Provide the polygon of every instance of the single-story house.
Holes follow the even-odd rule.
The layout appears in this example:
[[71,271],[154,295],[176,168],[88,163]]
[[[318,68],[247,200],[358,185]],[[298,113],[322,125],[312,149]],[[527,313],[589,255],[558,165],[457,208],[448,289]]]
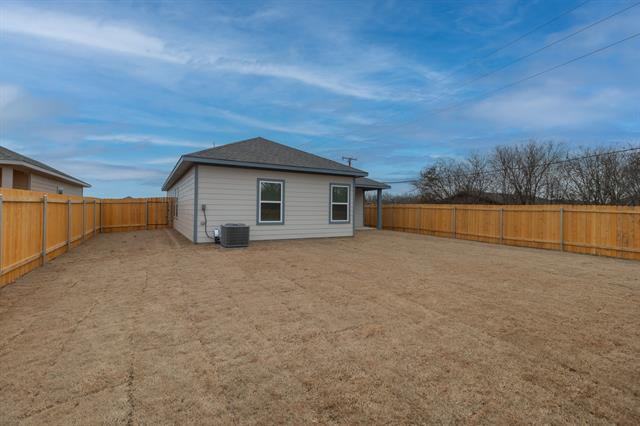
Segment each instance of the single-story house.
[[389,189],[388,185],[366,178],[367,172],[306,152],[262,138],[258,137],[184,155],[180,158],[162,187],[169,197],[175,197],[174,228],[194,243],[211,242],[214,228],[227,223],[243,223],[250,226],[250,240],[258,240],[353,236],[356,228],[364,226],[364,191],[376,190],[380,202],[382,189]]
[[2,170],[0,177],[0,187],[38,191],[57,194],[65,194],[83,196],[83,189],[92,186],[85,182],[60,171],[43,163],[15,152],[4,147],[0,146],[0,166]]

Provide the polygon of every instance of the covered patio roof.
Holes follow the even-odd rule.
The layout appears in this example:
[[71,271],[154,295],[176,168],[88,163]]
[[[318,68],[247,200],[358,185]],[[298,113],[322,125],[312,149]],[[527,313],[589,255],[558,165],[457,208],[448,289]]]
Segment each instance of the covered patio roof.
[[359,177],[355,179],[355,184],[356,188],[359,188],[365,190],[388,189],[392,188],[388,184],[381,182],[376,181],[372,179],[364,177]]
[[378,229],[382,229],[382,190],[392,188],[388,184],[381,182],[376,181],[372,179],[364,177],[357,177],[355,180],[355,187],[364,191],[375,190],[376,192],[377,219],[376,228]]

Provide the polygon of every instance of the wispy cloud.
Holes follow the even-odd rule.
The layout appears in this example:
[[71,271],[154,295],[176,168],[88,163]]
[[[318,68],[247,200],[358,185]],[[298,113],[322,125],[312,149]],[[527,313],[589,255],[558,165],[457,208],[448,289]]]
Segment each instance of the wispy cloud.
[[176,156],[172,156],[170,157],[166,157],[156,158],[145,161],[145,164],[154,165],[168,165],[175,164],[177,161],[178,157]]
[[0,84],[0,111],[2,111],[13,102],[17,101],[21,96],[21,91],[18,87],[14,85]]
[[61,41],[109,51],[116,53],[140,56],[169,62],[182,63],[186,62],[186,57],[167,50],[165,42],[159,38],[148,35],[132,27],[116,23],[109,23],[72,15],[20,7],[4,7],[2,13],[2,23],[0,30],[5,32],[22,34]]
[[272,8],[262,8],[252,13],[244,15],[240,15],[218,14],[212,17],[212,21],[228,24],[233,24],[242,26],[253,25],[257,23],[270,22],[282,18],[286,15],[282,9],[270,7]]
[[[353,58],[339,66],[325,67],[311,64],[307,61],[296,64],[281,60],[265,59],[251,48],[251,43],[243,43],[237,40],[221,36],[216,39],[217,43],[200,41],[192,45],[173,46],[159,36],[150,34],[130,24],[97,20],[70,14],[20,7],[5,7],[3,11],[3,24],[0,31],[68,43],[117,54],[128,55],[211,71],[267,77],[292,81],[331,92],[340,95],[370,100],[387,100],[404,101],[414,99],[414,94],[407,91],[391,90],[353,74]],[[389,71],[403,65],[397,58],[393,61],[381,52],[376,52],[377,60],[383,59]],[[376,72],[374,61],[369,58],[360,72]],[[225,53],[220,47],[232,43],[236,48],[235,56]],[[426,77],[425,67],[416,65],[415,73]],[[272,14],[256,15],[255,19],[272,16]]]
[[97,161],[76,161],[71,160],[59,162],[58,166],[72,175],[82,177],[82,179],[91,182],[135,182],[139,184],[156,186],[158,189],[162,182],[166,177],[167,173],[163,171],[151,168]]
[[90,135],[85,137],[85,140],[89,141],[106,142],[126,144],[146,144],[162,146],[187,147],[205,147],[209,145],[207,142],[203,142],[184,140],[169,139],[153,135],[129,134],[107,134],[103,135]]
[[65,109],[61,103],[36,98],[27,93],[19,86],[7,84],[0,84],[0,124],[5,131],[20,126],[28,125],[35,119],[42,119],[51,115],[55,112],[59,112]]
[[567,128],[593,126],[603,121],[610,121],[622,109],[629,100],[628,95],[618,90],[612,89],[599,91],[589,95],[582,93],[573,93],[567,90],[543,90],[537,88],[523,90],[482,101],[472,106],[471,113],[476,117],[507,126],[517,126],[523,128],[547,129],[560,127]]
[[220,117],[248,126],[259,129],[269,130],[284,133],[317,136],[330,134],[333,130],[329,127],[324,125],[315,123],[293,124],[279,124],[262,119],[258,119],[226,110],[211,107],[206,109],[216,116]]
[[313,70],[285,64],[277,64],[254,60],[247,60],[221,57],[209,62],[210,66],[218,70],[262,76],[289,79],[308,85],[324,89],[337,94],[372,100],[400,100],[407,98],[400,94],[393,94],[374,86],[351,82],[340,78],[330,70]]

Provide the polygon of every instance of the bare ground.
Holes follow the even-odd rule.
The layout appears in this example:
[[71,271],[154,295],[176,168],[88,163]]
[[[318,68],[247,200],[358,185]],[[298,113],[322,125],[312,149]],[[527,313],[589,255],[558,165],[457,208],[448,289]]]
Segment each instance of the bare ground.
[[362,232],[354,238],[253,243],[249,249],[228,250],[190,244],[170,230],[102,235],[0,290],[0,422],[32,424],[305,423],[345,424],[392,423],[640,423],[640,263],[636,262],[436,238],[391,232]]

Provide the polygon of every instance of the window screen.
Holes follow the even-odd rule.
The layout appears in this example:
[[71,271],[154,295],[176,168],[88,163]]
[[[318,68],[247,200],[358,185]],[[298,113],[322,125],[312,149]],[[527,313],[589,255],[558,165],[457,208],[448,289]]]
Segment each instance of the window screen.
[[330,210],[331,217],[330,222],[348,222],[349,220],[350,187],[347,185],[331,185],[331,212]]
[[269,223],[280,224],[284,222],[283,207],[283,203],[284,183],[280,181],[274,181],[260,180],[259,183],[258,206],[258,223]]

